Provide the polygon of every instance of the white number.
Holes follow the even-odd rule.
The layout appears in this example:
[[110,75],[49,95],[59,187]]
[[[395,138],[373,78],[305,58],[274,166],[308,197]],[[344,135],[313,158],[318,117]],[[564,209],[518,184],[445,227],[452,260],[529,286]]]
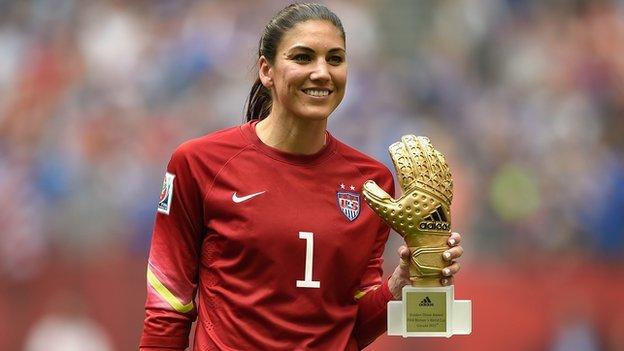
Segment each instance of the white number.
[[306,239],[306,254],[305,269],[304,280],[296,280],[296,287],[309,288],[320,288],[320,281],[316,281],[312,280],[313,262],[313,249],[314,241],[312,232],[299,232],[299,239]]

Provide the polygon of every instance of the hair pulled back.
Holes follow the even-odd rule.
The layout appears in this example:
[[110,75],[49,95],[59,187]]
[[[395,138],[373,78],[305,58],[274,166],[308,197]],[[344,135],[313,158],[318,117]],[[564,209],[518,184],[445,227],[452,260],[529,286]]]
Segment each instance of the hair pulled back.
[[[277,48],[284,34],[289,30],[299,23],[311,20],[325,20],[330,22],[340,30],[343,39],[345,39],[345,33],[341,22],[337,15],[323,5],[314,3],[296,3],[288,6],[277,13],[265,27],[259,42],[258,57],[264,56],[270,64],[274,64]],[[246,108],[246,120],[249,121],[256,119],[262,120],[269,115],[272,107],[272,99],[270,90],[264,86],[258,77],[252,87],[247,99]]]

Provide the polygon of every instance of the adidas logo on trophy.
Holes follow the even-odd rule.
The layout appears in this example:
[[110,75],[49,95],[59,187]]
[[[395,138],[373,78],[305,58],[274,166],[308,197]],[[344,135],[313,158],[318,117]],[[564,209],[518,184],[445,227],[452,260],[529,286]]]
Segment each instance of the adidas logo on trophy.
[[451,233],[451,215],[450,208],[453,195],[453,183],[451,173],[444,156],[434,148],[427,137],[404,135],[400,141],[392,144],[389,150],[403,195],[395,200],[370,179],[365,183],[362,190],[366,203],[393,229],[403,237],[412,257],[409,266],[411,286],[404,286],[402,293],[402,301],[392,301],[388,303],[388,334],[406,337],[419,336],[438,336],[449,337],[455,334],[470,334],[472,325],[471,300],[454,301],[454,286],[441,286],[442,270],[450,264],[442,258],[442,253],[448,249],[447,240]]
[[434,305],[433,303],[427,295],[419,304],[419,306],[424,306],[433,307]]

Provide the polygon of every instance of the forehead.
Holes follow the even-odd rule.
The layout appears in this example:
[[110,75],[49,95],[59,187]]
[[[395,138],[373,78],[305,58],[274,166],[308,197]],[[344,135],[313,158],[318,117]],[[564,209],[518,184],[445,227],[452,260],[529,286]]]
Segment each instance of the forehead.
[[305,46],[314,49],[327,49],[340,48],[345,49],[345,44],[340,30],[335,25],[328,21],[322,20],[311,20],[299,23],[285,33],[279,45],[279,50],[287,50],[292,47],[297,46]]

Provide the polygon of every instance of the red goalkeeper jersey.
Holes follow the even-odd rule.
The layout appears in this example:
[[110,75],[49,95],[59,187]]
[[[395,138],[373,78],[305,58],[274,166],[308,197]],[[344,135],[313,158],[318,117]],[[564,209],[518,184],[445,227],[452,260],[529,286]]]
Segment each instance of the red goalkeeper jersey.
[[181,350],[187,347],[192,322],[197,318],[193,350],[358,350],[367,345],[386,330],[386,304],[392,297],[382,273],[382,254],[390,229],[364,203],[360,190],[366,180],[373,179],[390,194],[394,194],[393,176],[384,165],[327,135],[327,144],[315,155],[294,155],[281,152],[262,143],[255,132],[255,121],[183,143],[174,153],[168,165],[158,207],[148,263],[146,314],[140,345],[142,350]]

